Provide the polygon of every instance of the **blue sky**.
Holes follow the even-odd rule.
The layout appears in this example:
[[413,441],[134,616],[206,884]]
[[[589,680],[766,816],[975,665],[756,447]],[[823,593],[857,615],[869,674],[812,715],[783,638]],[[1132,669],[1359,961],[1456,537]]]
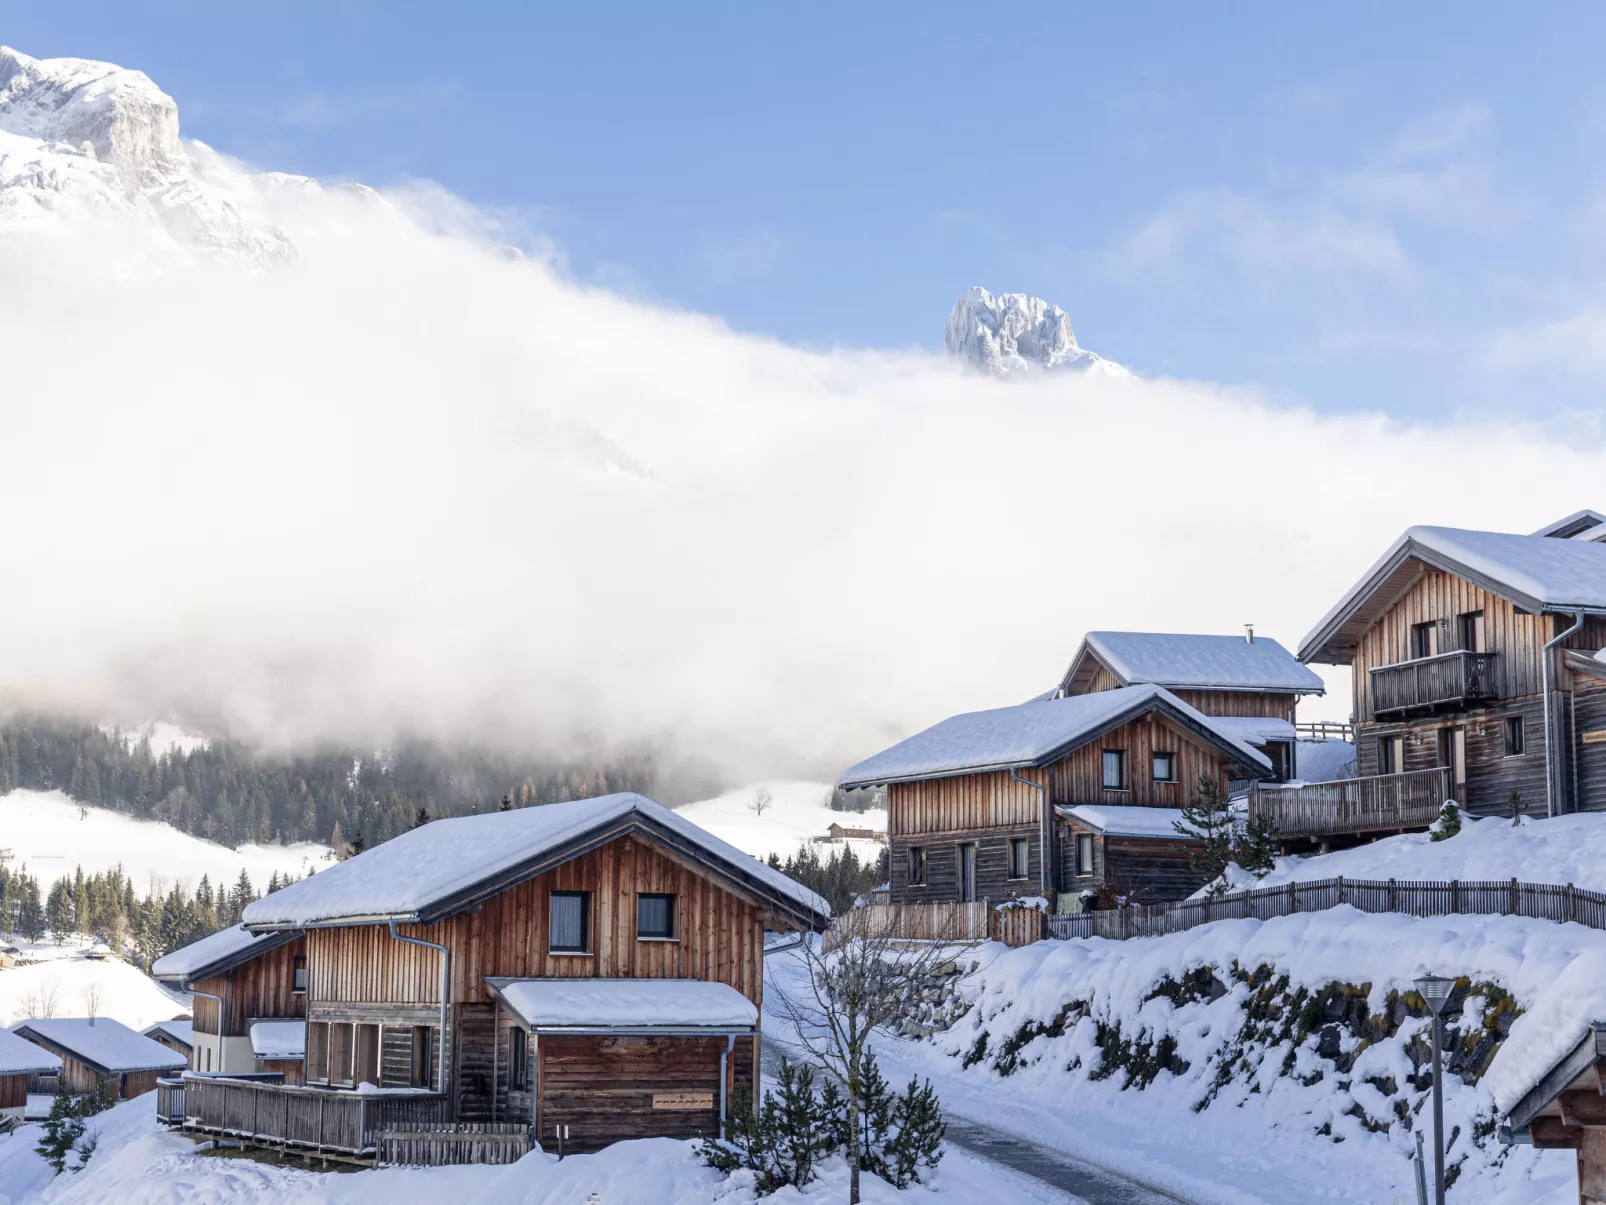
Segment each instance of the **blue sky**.
[[267,167],[378,184],[429,177],[554,245],[568,274],[656,301],[718,314],[734,327],[812,346],[938,347],[948,306],[965,286],[1038,293],[1068,308],[1083,345],[1141,370],[1257,387],[1275,398],[1328,410],[1384,409],[1405,419],[1493,413],[1554,420],[1591,433],[1606,372],[1606,75],[1599,66],[1606,7],[1489,5],[1265,5],[653,4],[152,4],[79,2],[8,9],[0,39],[32,55],[97,57],[143,69],[178,100],[185,132]]

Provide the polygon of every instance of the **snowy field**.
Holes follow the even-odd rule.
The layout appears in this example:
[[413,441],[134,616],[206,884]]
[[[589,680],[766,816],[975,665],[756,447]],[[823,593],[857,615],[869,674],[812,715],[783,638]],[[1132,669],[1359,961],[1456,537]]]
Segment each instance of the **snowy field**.
[[[0,1190],[15,1205],[232,1205],[435,1205],[584,1205],[592,1199],[602,1205],[748,1205],[758,1199],[741,1173],[727,1180],[699,1163],[692,1144],[663,1139],[623,1142],[597,1154],[556,1159],[535,1151],[515,1165],[422,1169],[390,1168],[352,1173],[315,1173],[237,1158],[204,1155],[192,1141],[166,1133],[155,1125],[153,1092],[120,1105],[91,1121],[100,1142],[87,1168],[56,1178],[33,1150],[41,1128],[29,1125],[11,1138],[0,1138]],[[949,1148],[930,1188],[916,1187],[900,1194],[872,1176],[864,1179],[864,1200],[871,1205],[993,1205],[1055,1202],[1074,1205],[1071,1199]],[[845,1167],[839,1160],[803,1193],[789,1189],[765,1199],[779,1203],[835,1203],[847,1200]]]
[[[877,809],[861,813],[832,811],[827,804],[833,788],[827,783],[794,781],[770,781],[735,789],[712,799],[697,802],[676,809],[679,814],[748,853],[763,859],[773,852],[785,859],[811,838],[825,835],[828,826],[834,822],[848,828],[867,828],[884,833],[888,823],[885,809]],[[873,862],[882,847],[870,841],[850,841],[859,859]],[[757,791],[769,791],[774,801],[759,816],[750,807]],[[817,847],[822,857],[828,857],[835,846],[823,844]]]
[[166,823],[138,820],[112,810],[90,807],[82,817],[80,806],[61,792],[18,790],[0,796],[0,849],[10,849],[13,867],[22,866],[39,878],[42,896],[58,877],[71,877],[80,865],[86,874],[121,867],[141,895],[158,883],[163,890],[177,883],[192,891],[204,873],[215,884],[232,885],[243,868],[261,892],[274,872],[304,876],[310,869],[327,865],[328,846],[311,844],[227,847],[183,833]]
[[90,993],[95,995],[98,1015],[110,1017],[138,1031],[155,1022],[185,1015],[190,1011],[189,997],[168,992],[129,963],[114,959],[99,961],[84,957],[90,943],[74,943],[58,946],[48,942],[36,944],[12,938],[6,939],[20,948],[23,960],[39,960],[36,964],[0,969],[0,1025],[46,1014],[64,1017],[88,1016]]

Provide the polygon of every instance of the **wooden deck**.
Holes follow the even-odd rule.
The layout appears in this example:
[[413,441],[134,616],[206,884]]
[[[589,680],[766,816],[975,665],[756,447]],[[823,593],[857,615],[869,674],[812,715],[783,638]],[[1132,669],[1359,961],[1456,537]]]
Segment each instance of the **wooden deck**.
[[1298,785],[1255,784],[1248,794],[1249,815],[1270,818],[1274,834],[1279,838],[1320,837],[1425,827],[1434,821],[1446,800],[1453,798],[1449,768],[1441,767],[1426,770]]
[[[374,1095],[233,1079],[185,1076],[181,1086],[184,1129],[283,1150],[377,1160],[381,1133],[407,1127],[447,1123],[447,1098],[437,1093]],[[170,1114],[175,1103],[170,1086],[165,1104]],[[164,1103],[159,1084],[158,1111],[161,1116]]]

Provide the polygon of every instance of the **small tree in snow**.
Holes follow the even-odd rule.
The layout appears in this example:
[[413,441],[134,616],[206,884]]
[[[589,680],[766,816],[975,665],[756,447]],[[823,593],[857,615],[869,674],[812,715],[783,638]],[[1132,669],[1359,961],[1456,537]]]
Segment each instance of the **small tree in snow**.
[[1525,811],[1520,791],[1514,788],[1510,793],[1508,804],[1508,814],[1514,826],[1520,826],[1525,816]]
[[1458,834],[1461,829],[1462,821],[1459,806],[1453,801],[1446,801],[1443,805],[1438,817],[1429,830],[1431,841],[1436,842],[1446,840]]
[[84,988],[82,995],[86,1015],[92,1022],[98,1015],[101,999],[100,989],[97,984],[91,983]]
[[1181,809],[1181,819],[1173,823],[1174,830],[1187,841],[1178,848],[1188,857],[1191,869],[1211,884],[1211,893],[1215,894],[1227,889],[1221,877],[1229,863],[1234,860],[1235,822],[1226,804],[1221,798],[1219,785],[1213,777],[1203,774],[1198,777],[1196,788],[1188,804]]
[[773,794],[763,787],[757,789],[748,805],[748,809],[760,817],[773,804]]

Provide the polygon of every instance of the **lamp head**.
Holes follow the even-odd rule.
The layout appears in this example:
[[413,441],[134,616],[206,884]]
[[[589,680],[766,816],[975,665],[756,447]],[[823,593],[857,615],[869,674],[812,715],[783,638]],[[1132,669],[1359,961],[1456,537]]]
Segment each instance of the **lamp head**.
[[1455,979],[1434,975],[1428,975],[1416,979],[1415,984],[1420,994],[1435,1017],[1440,1015],[1447,1003],[1455,985]]

